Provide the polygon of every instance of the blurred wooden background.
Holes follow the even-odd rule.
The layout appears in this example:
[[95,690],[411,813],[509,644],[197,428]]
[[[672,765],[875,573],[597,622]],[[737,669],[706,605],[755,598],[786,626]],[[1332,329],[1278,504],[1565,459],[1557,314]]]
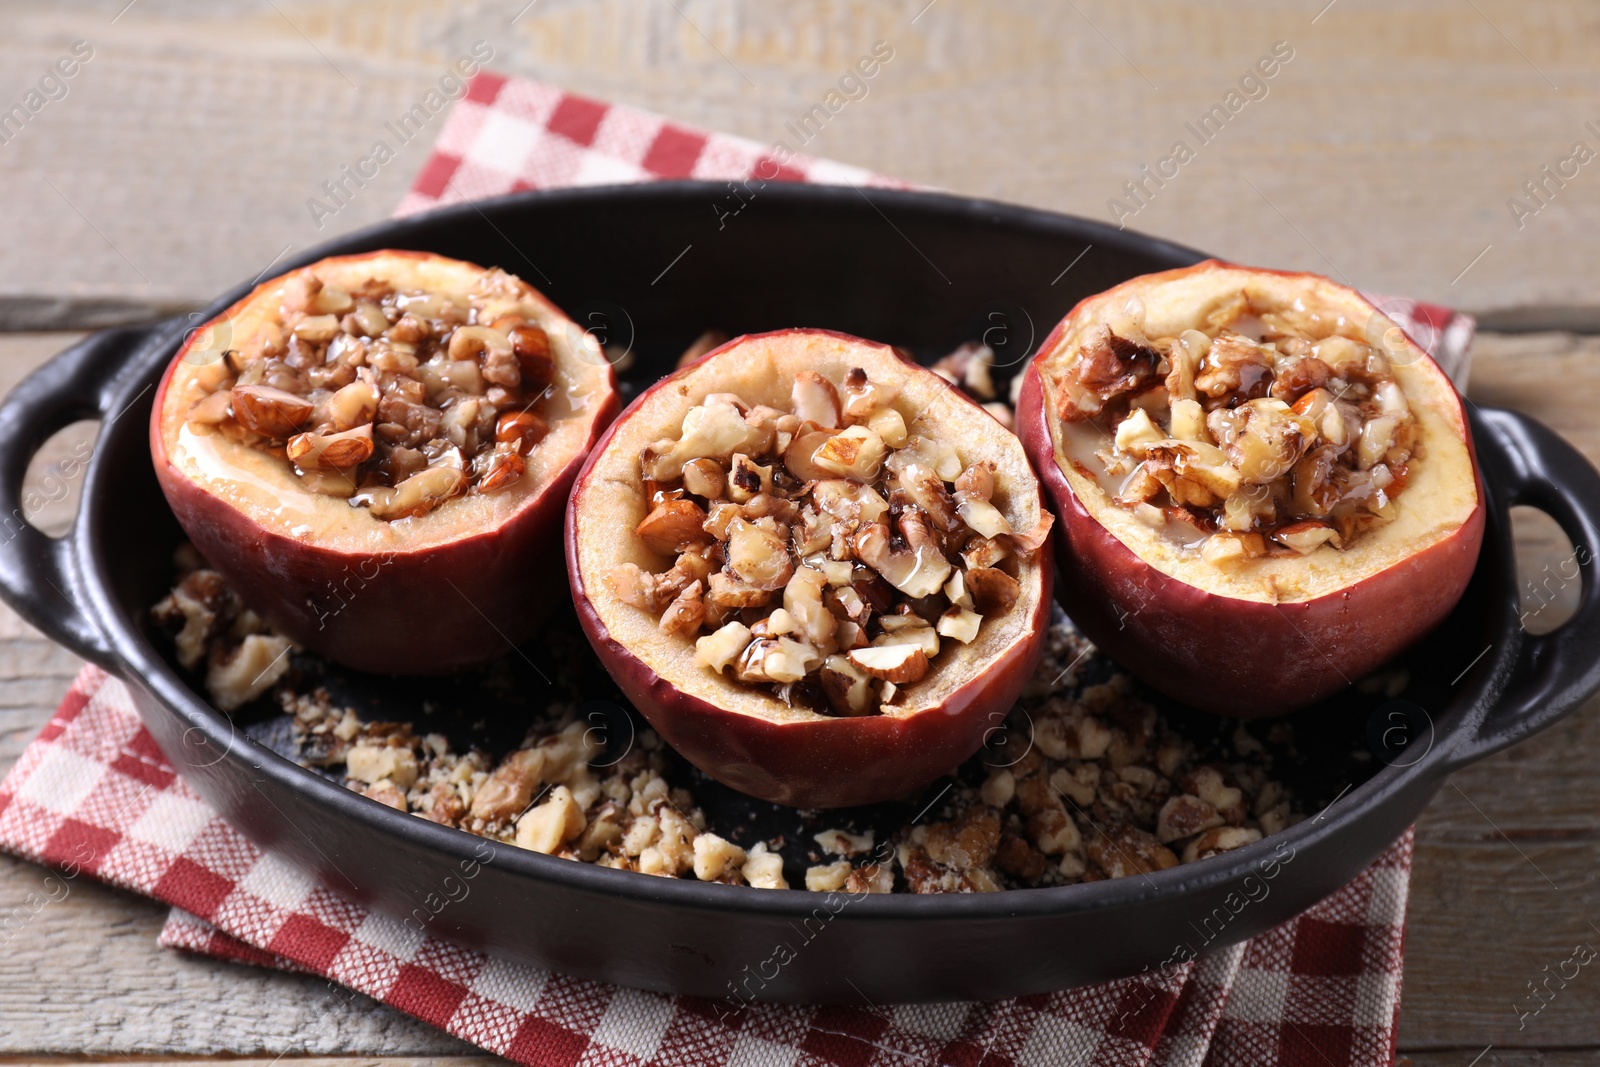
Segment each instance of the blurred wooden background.
[[[923,184],[1112,220],[1111,198],[1138,209],[1127,225],[1241,261],[1326,272],[1361,286],[1450,304],[1483,316],[1471,396],[1532,411],[1600,459],[1600,271],[1600,162],[1575,149],[1600,152],[1600,6],[1589,0],[1232,0],[1213,2],[904,0],[763,4],[748,0],[531,0],[317,4],[284,0],[123,0],[45,5],[0,0],[0,118],[34,90],[47,100],[25,125],[0,130],[0,390],[89,328],[192,309],[292,251],[388,216],[428,151],[430,127],[319,230],[305,202],[360,155],[477,40],[495,50],[490,66],[770,143],[880,39],[895,58],[806,150]],[[1415,1064],[1580,1064],[1600,1053],[1600,979],[1579,977],[1521,1029],[1513,1006],[1579,943],[1600,944],[1599,713],[1594,704],[1537,739],[1455,777],[1420,824],[1399,1042]],[[294,1056],[302,1064],[474,1056],[463,1044],[370,1003],[311,1026],[319,982],[176,957],[153,948],[161,908],[83,882],[18,933],[0,960],[0,1060]],[[77,663],[0,608],[0,766],[9,764],[63,693]],[[1123,192],[1200,121],[1274,45],[1293,56],[1218,133],[1141,205]],[[1548,521],[1531,515],[1519,526],[1530,573],[1571,553]],[[0,913],[41,887],[40,870],[0,857]],[[69,80],[40,82],[76,45],[83,60]],[[59,523],[71,507],[64,499],[38,519]]]

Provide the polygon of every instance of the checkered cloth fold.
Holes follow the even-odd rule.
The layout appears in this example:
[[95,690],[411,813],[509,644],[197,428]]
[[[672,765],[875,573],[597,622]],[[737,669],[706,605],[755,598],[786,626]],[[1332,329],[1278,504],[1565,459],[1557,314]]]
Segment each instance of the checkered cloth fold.
[[[1411,847],[1409,833],[1349,885],[1291,921],[1253,940],[1162,972],[1068,991],[994,1002],[872,1007],[762,1006],[723,1023],[711,1003],[569,978],[460,947],[353,904],[257,847],[225,823],[176,773],[140,723],[125,685],[92,666],[84,669],[56,713],[0,784],[0,848],[75,877],[89,876],[174,906],[159,943],[234,962],[319,974],[519,1063],[543,1065],[1015,1065],[1374,1065],[1393,1061]],[[776,152],[750,141],[691,129],[636,109],[590,101],[540,84],[483,73],[470,83],[400,213],[526,188],[677,178],[798,180],[900,185],[854,168]],[[1384,299],[1382,306],[1462,379],[1473,325],[1467,317],[1406,300]]]

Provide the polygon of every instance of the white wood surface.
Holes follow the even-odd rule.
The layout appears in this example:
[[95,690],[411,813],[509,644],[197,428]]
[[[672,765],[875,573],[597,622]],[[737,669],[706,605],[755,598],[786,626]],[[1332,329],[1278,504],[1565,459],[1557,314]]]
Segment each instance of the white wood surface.
[[[1339,274],[1363,285],[1481,310],[1600,306],[1590,252],[1600,231],[1600,161],[1581,168],[1521,230],[1505,202],[1582,139],[1599,152],[1600,68],[1590,0],[1231,0],[1225,3],[893,0],[774,5],[745,0],[410,0],[401,4],[147,0],[44,4],[0,2],[0,108],[17,101],[80,39],[95,55],[0,153],[0,299],[12,324],[79,325],[192,303],[259,272],[281,252],[387,216],[426,152],[425,137],[408,144],[350,206],[317,230],[304,202],[436,82],[449,62],[481,39],[496,51],[492,66],[766,141],[785,137],[784,123],[808,110],[877,39],[896,50],[867,93],[833,118],[806,150],[930,185],[1108,218],[1107,201],[1185,137],[1197,154],[1128,223],[1241,261]],[[1280,40],[1295,56],[1206,146],[1185,132]]]
[[[281,0],[124,0],[46,5],[0,0],[0,116],[81,39],[95,54],[0,152],[0,330],[80,329],[193,307],[286,253],[387,216],[424,158],[426,137],[401,150],[348,208],[317,230],[304,202],[478,39],[495,48],[494,68],[771,142],[877,40],[889,41],[896,58],[805,150],[930,185],[1103,217],[1112,198],[1281,39],[1295,56],[1129,223],[1244,262],[1322,270],[1361,285],[1474,309],[1509,327],[1600,328],[1600,159],[1582,167],[1520,231],[1505,202],[1582,139],[1600,151],[1600,18],[1593,0],[1221,0],[1214,2],[895,0],[773,5],[747,0],[433,0],[325,5]],[[1595,883],[1600,711],[1593,705],[1537,739],[1455,776],[1419,826],[1400,1043],[1419,1065],[1492,1064],[1589,1063],[1600,1049],[1600,982],[1577,981],[1521,1032],[1509,1005],[1600,921]],[[85,882],[40,915],[0,953],[0,1064],[41,1058],[185,1060],[238,1055],[316,1063],[475,1061],[469,1048],[365,1001],[314,1027],[317,981],[177,957],[152,947],[162,908]],[[1473,375],[1474,399],[1529,409],[1600,458],[1600,340],[1566,333],[1482,337]],[[0,766],[7,766],[56,704],[77,663],[0,608]],[[0,391],[75,335],[0,333]],[[37,869],[0,857],[0,912],[17,906],[43,877]],[[1544,523],[1522,523],[1532,570],[1566,553]],[[71,504],[55,502],[38,521],[59,526]]]

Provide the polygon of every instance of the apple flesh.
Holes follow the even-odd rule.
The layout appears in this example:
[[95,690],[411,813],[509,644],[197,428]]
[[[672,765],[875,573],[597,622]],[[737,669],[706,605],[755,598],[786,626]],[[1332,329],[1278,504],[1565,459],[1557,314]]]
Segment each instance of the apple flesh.
[[[1381,666],[1443,620],[1462,595],[1475,568],[1484,529],[1484,504],[1462,401],[1446,376],[1418,346],[1357,292],[1316,275],[1258,270],[1211,261],[1196,266],[1137,278],[1082,302],[1055,328],[1025,372],[1017,407],[1018,432],[1054,504],[1061,569],[1058,593],[1067,612],[1088,638],[1149,685],[1191,706],[1239,718],[1283,714],[1323,699]],[[1362,534],[1342,550],[1327,544],[1306,555],[1276,554],[1223,566],[1207,562],[1192,548],[1176,546],[1113,499],[1072,435],[1080,425],[1063,421],[1064,380],[1090,329],[1140,315],[1149,338],[1177,336],[1242,296],[1250,316],[1265,312],[1314,323],[1311,330],[1343,333],[1383,353],[1418,422],[1420,436],[1392,521]]]
[[950,771],[980,747],[987,731],[1001,725],[1042,653],[1050,609],[1051,548],[1048,540],[1018,561],[1019,596],[1009,610],[985,618],[976,638],[966,645],[949,641],[924,679],[905,686],[883,713],[840,718],[797,707],[696,662],[694,640],[662,632],[656,617],[617,598],[604,577],[629,562],[657,574],[673,560],[651,549],[633,531],[651,508],[641,479],[640,452],[657,441],[678,436],[685,414],[712,393],[734,393],[747,402],[788,410],[796,372],[810,369],[838,382],[854,367],[901,390],[894,404],[911,432],[955,443],[963,463],[991,460],[996,464],[994,503],[1017,531],[1035,530],[1047,517],[1038,483],[1015,436],[936,374],[900,358],[890,347],[826,331],[790,330],[735,339],[653,386],[632,402],[592,454],[576,483],[565,526],[569,577],[581,624],[600,658],[630,700],[669,744],[707,774],[750,796],[793,806],[826,808],[866,804],[905,796]]
[[[162,490],[186,534],[245,601],[301,646],[358,670],[397,674],[439,674],[488,660],[531,633],[538,620],[565,595],[559,579],[560,520],[576,470],[619,407],[613,371],[596,342],[531,287],[508,275],[444,257],[404,250],[327,259],[266,282],[189,337],[158,386],[150,428],[151,455]],[[524,474],[505,488],[450,498],[425,514],[385,521],[343,499],[314,493],[302,486],[284,459],[188,422],[190,409],[230,376],[224,352],[251,352],[278,329],[286,285],[307,274],[347,292],[379,278],[397,290],[441,293],[478,309],[482,318],[514,313],[542,326],[549,338],[556,374],[541,406],[550,431],[526,454]]]

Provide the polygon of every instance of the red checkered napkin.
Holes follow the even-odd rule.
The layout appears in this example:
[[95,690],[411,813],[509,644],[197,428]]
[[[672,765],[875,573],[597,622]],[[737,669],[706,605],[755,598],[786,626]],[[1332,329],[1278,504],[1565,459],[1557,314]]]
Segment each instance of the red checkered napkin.
[[217,816],[176,774],[140,723],[125,685],[97,668],[86,667],[50,722],[0,785],[0,847],[76,876],[86,875],[176,906],[160,943],[242,963],[311,971],[523,1064],[713,1065],[816,1064],[887,1067],[924,1063],[991,1067],[1083,1064],[1154,1065],[1384,1064],[1392,1057],[1410,851],[1409,835],[1350,885],[1296,919],[1252,941],[1162,973],[1075,990],[989,1003],[844,1007],[769,1006],[745,1011],[732,1025],[719,1022],[716,1004],[572,979],[462,948],[350,903],[274,856],[264,854]]
[[[1306,913],[1252,941],[1163,972],[1076,990],[989,1003],[844,1007],[769,1006],[722,1024],[712,1003],[576,980],[470,951],[354,905],[257,848],[227,825],[177,776],[138,719],[123,683],[87,666],[47,725],[0,784],[0,848],[75,876],[87,875],[173,905],[160,944],[243,963],[316,973],[523,1064],[796,1065],[1186,1065],[1372,1065],[1392,1062],[1412,843],[1409,834],[1350,884]],[[780,160],[754,142],[695,131],[639,110],[572,97],[545,85],[482,74],[458,103],[402,212],[524,188],[678,177],[809,180],[885,186],[898,184],[849,167],[798,157]],[[1412,301],[1385,299],[1381,305],[1459,377],[1464,375],[1471,319]]]
[[908,184],[851,166],[797,154],[781,141],[767,146],[745,138],[697,130],[640,109],[594,101],[542,83],[483,72],[472,78],[463,97],[453,108],[430,157],[396,212],[400,217],[446,204],[527,190],[673,179],[794,181],[903,188]]

